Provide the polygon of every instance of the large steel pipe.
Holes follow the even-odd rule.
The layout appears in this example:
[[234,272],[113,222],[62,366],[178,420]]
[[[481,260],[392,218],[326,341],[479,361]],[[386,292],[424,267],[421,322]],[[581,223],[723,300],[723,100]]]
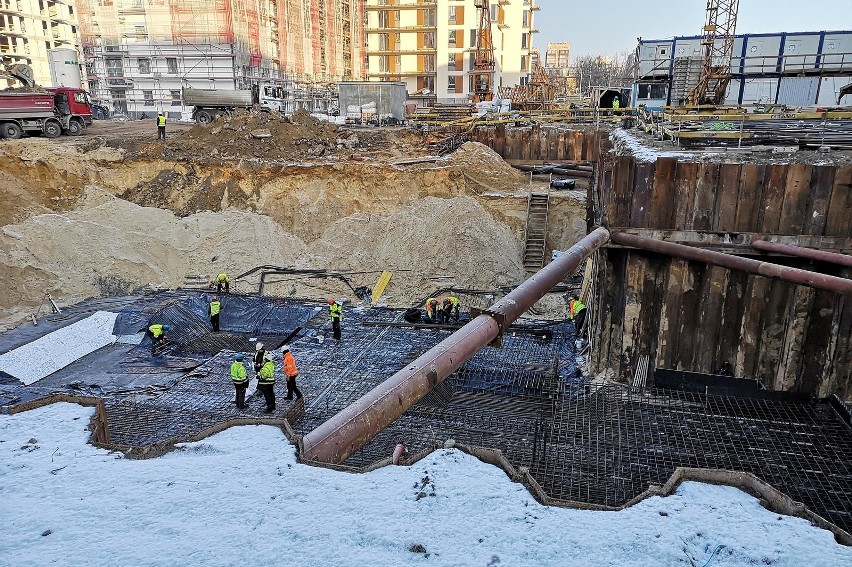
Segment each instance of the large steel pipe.
[[576,271],[584,259],[608,241],[610,235],[606,229],[598,228],[487,310],[359,399],[308,434],[302,440],[303,458],[307,460],[335,463],[341,463],[363,446],[479,351],[497,338],[501,330],[509,325],[565,277]]
[[852,267],[852,256],[838,253],[830,252],[809,248],[762,240],[756,240],[751,243],[752,247],[758,250],[769,252],[773,252],[831,263],[849,267]]
[[852,280],[774,264],[664,241],[619,232],[611,234],[613,242],[624,245],[688,259],[783,280],[815,288],[827,290],[843,294],[852,294]]

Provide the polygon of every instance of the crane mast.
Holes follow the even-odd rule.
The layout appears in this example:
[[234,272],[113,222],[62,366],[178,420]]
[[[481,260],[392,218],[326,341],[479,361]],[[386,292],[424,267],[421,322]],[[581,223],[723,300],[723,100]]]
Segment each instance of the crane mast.
[[702,42],[702,68],[698,83],[689,94],[689,104],[694,105],[718,105],[723,103],[731,77],[730,66],[733,52],[739,0],[707,0],[706,23],[703,29]]
[[494,94],[494,80],[495,62],[492,38],[490,4],[488,0],[478,0],[475,4],[479,11],[479,24],[478,28],[473,73],[472,71],[473,85],[472,99],[473,103],[492,101]]

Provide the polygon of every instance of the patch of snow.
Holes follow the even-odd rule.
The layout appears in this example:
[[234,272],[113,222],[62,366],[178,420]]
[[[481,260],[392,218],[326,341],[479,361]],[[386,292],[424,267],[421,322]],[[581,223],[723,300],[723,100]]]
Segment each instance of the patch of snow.
[[[655,162],[658,158],[665,157],[695,158],[695,154],[679,151],[660,150],[646,145],[631,133],[622,129],[616,129],[610,134],[609,138],[621,153],[634,156],[637,160],[645,162]],[[705,153],[701,157],[705,157],[716,154]]]
[[0,370],[12,375],[28,385],[43,378],[102,347],[113,343],[116,339],[112,332],[117,317],[116,313],[98,311],[87,318],[52,332],[32,342],[0,355]]
[[672,497],[652,497],[620,513],[542,507],[521,484],[513,483],[501,470],[454,449],[442,449],[411,466],[386,467],[367,474],[352,474],[298,464],[295,451],[278,428],[270,426],[238,426],[196,443],[186,443],[161,458],[135,461],[86,444],[88,423],[94,409],[63,403],[0,418],[0,564],[17,566],[70,565],[296,565],[311,567],[366,565],[495,566],[570,566],[704,565],[711,560],[713,567],[768,565],[779,567],[852,565],[852,549],[835,543],[832,534],[798,518],[778,515],[761,507],[758,500],[734,488],[685,482]]

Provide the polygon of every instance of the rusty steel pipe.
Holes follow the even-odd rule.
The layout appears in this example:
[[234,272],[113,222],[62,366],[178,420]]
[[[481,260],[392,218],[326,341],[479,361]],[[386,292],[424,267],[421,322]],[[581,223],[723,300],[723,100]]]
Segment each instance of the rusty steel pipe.
[[852,267],[852,256],[838,253],[830,252],[804,247],[763,240],[756,240],[751,243],[752,247],[758,250],[769,252],[775,252],[810,259],[831,263],[848,267]]
[[852,294],[852,280],[750,259],[698,248],[620,232],[612,234],[612,241],[620,244],[715,265],[765,276],[815,288],[827,290],[842,294]]
[[499,336],[502,327],[506,328],[567,275],[574,272],[589,255],[608,241],[610,232],[599,227],[491,307],[349,406],[303,437],[302,442],[302,457],[307,460],[339,464],[363,446],[468,360]]

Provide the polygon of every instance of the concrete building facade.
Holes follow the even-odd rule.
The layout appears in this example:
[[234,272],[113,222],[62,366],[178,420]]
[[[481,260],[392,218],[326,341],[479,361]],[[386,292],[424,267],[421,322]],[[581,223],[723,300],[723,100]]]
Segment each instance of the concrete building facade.
[[[369,81],[404,81],[412,98],[425,106],[434,103],[461,103],[470,100],[473,84],[472,74],[480,16],[481,0],[447,0],[435,2],[416,0],[367,0],[367,72]],[[531,68],[531,53],[534,33],[533,16],[538,9],[533,0],[502,0],[489,2],[495,62],[494,89],[527,83]]]
[[364,0],[76,0],[80,23],[80,32],[89,89],[95,101],[133,117],[164,111],[172,118],[186,117],[191,110],[181,99],[182,88],[188,86],[207,89],[246,89],[254,85],[267,84],[295,97],[331,82],[347,79],[361,79],[365,74],[364,39]]
[[545,60],[545,67],[550,68],[554,68],[567,69],[570,65],[570,42],[549,42],[547,45]]
[[[32,67],[37,85],[52,86],[49,64],[49,53],[52,49],[63,48],[79,50],[79,42],[77,16],[73,2],[50,0],[0,0],[0,61],[4,64],[24,63]],[[0,75],[0,88],[11,86],[19,86],[15,80],[5,80]]]

